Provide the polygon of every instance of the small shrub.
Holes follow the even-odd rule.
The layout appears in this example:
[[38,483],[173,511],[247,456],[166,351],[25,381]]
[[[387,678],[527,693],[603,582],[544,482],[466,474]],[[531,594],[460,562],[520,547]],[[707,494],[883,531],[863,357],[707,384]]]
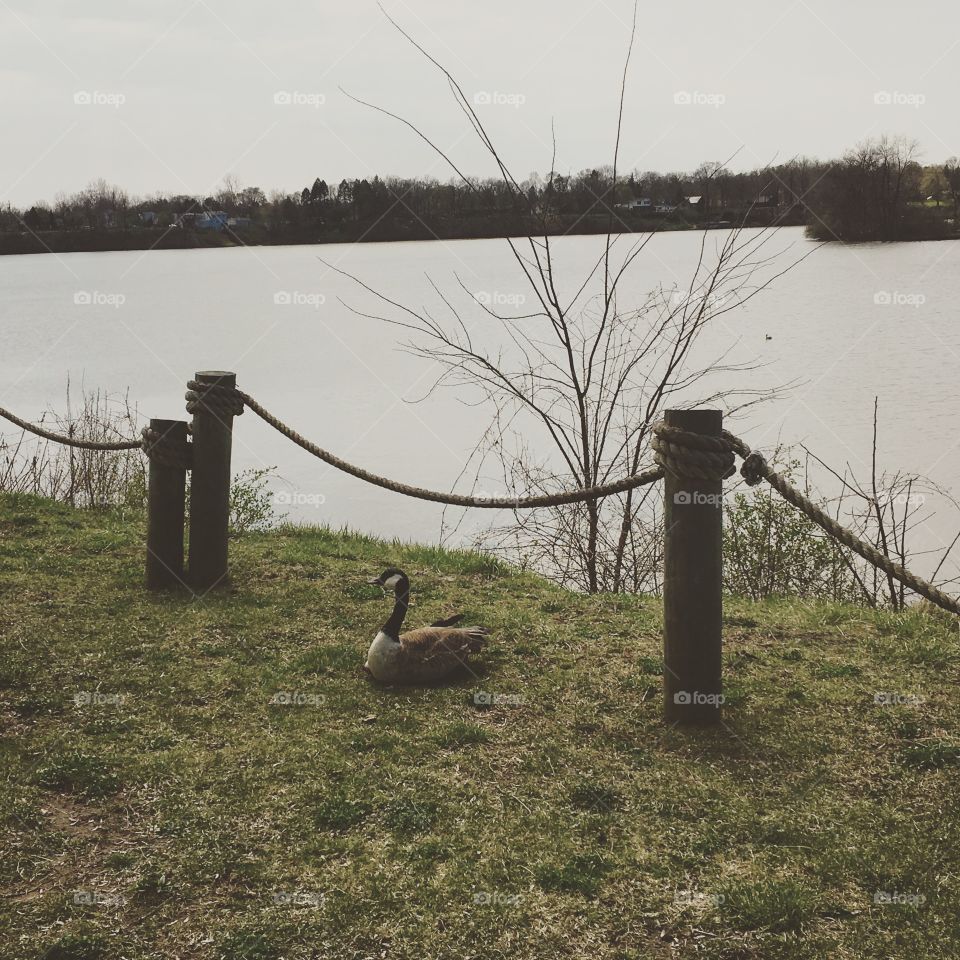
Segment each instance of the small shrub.
[[[749,494],[737,493],[725,510],[723,555],[725,588],[733,595],[758,600],[774,597],[793,596],[849,601],[859,598],[854,580],[845,563],[840,547],[803,514],[767,487],[758,487]],[[789,479],[799,464],[794,460],[779,472]]]
[[[139,449],[104,451],[68,447],[24,431],[11,441],[0,438],[0,492],[34,494],[74,506],[92,508],[117,507],[142,511],[146,502],[146,459]],[[99,442],[114,442],[139,438],[138,416],[128,397],[81,390],[78,403],[68,379],[66,391],[66,415],[49,411],[39,418],[41,425],[52,432],[75,438]]]
[[282,518],[275,515],[272,497],[268,488],[268,479],[275,471],[275,467],[245,470],[233,478],[230,494],[230,533],[232,537],[248,532],[267,529]]

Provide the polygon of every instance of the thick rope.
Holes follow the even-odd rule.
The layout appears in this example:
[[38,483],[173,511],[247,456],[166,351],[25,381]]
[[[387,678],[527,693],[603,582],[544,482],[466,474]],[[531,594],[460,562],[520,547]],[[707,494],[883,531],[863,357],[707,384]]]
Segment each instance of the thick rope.
[[660,422],[653,426],[652,445],[656,462],[667,472],[676,477],[698,481],[721,481],[736,473],[734,451],[731,446],[730,435],[713,437],[691,432]]
[[23,420],[4,408],[0,408],[0,415],[24,430],[51,441],[76,448],[101,451],[119,451],[140,448],[143,443],[139,440],[112,442],[104,442],[85,440],[52,432]]
[[209,383],[193,380],[187,383],[186,402],[186,409],[192,414],[202,411],[222,418],[239,416],[243,413],[247,395],[232,387],[217,383]]
[[[434,491],[394,481],[354,465],[315,445],[269,412],[247,394],[235,388],[192,380],[188,382],[187,409],[192,415],[200,411],[224,418],[242,415],[245,406],[301,448],[339,470],[377,486],[413,498],[454,506],[501,509],[535,509],[596,500],[658,481],[667,472],[684,479],[717,482],[735,473],[735,453],[744,459],[740,473],[751,487],[766,479],[780,495],[840,543],[932,603],[960,616],[960,602],[906,569],[844,527],[770,467],[762,455],[752,451],[743,440],[725,431],[717,438],[688,432],[661,422],[654,425],[652,443],[657,467],[609,484],[579,490],[522,498],[465,496]],[[106,442],[84,440],[50,431],[26,421],[0,406],[0,415],[29,433],[69,447],[99,451],[143,450],[150,459],[167,466],[190,469],[192,451],[189,445],[175,444],[163,434],[145,426],[141,440]]]
[[960,616],[960,602],[939,590],[936,586],[906,570],[872,545],[862,540],[811,501],[805,495],[769,466],[761,454],[752,452],[743,441],[731,435],[731,440],[737,444],[737,452],[746,457],[740,471],[748,485],[754,486],[766,479],[779,494],[835,539],[870,563],[934,604]]
[[[234,394],[249,408],[272,427],[309,453],[333,467],[374,485],[409,497],[452,506],[494,509],[528,509],[557,506],[594,500],[656,482],[663,477],[663,471],[657,467],[610,484],[552,494],[528,497],[478,497],[439,492],[405,484],[380,476],[346,461],[312,443],[264,408],[251,397],[237,389]],[[207,385],[190,382],[191,391],[204,393]],[[222,387],[218,391],[230,390]]]
[[142,445],[144,452],[151,461],[163,466],[185,470],[192,469],[192,445],[176,441],[170,433],[160,432],[148,426],[142,429]]

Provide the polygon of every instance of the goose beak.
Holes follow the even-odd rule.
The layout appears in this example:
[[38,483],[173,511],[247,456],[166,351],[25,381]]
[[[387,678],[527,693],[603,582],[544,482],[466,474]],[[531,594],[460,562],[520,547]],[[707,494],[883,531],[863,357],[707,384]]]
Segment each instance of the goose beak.
[[370,578],[366,581],[368,585],[377,586],[381,586],[379,578]]

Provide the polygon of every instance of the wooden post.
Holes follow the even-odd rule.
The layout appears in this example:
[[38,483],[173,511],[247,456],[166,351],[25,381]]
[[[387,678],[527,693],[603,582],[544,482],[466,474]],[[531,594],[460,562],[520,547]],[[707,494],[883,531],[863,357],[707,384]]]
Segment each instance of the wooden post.
[[[722,482],[679,479],[667,472],[665,478],[664,671],[665,716],[668,720],[684,723],[713,724],[719,722],[722,700]],[[722,428],[722,410],[667,410],[665,423],[692,433],[720,436]]]
[[159,458],[150,458],[148,474],[148,511],[146,565],[146,587],[152,590],[168,589],[184,585],[184,533],[186,470],[185,466],[188,448],[187,422],[162,419],[150,419],[150,429],[163,437],[163,443],[173,451],[182,451],[180,465],[172,466],[162,462]]
[[[228,537],[233,416],[209,411],[201,407],[193,416],[193,456],[191,488],[189,560],[189,579],[194,589],[205,590],[227,585],[228,580]],[[211,383],[234,388],[236,384],[236,374],[222,371],[200,371],[194,378],[200,383]]]

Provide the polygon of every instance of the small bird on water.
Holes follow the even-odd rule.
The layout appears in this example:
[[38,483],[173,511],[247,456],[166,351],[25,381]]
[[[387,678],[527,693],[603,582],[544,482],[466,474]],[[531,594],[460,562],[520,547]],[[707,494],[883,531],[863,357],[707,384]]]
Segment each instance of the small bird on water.
[[408,609],[410,588],[409,578],[402,570],[392,567],[367,583],[379,586],[385,591],[394,590],[395,599],[393,611],[370,645],[364,669],[378,682],[392,684],[415,684],[438,682],[468,664],[470,655],[479,652],[487,641],[488,629],[480,626],[455,627],[463,618],[462,613],[434,623],[430,626],[399,633]]

